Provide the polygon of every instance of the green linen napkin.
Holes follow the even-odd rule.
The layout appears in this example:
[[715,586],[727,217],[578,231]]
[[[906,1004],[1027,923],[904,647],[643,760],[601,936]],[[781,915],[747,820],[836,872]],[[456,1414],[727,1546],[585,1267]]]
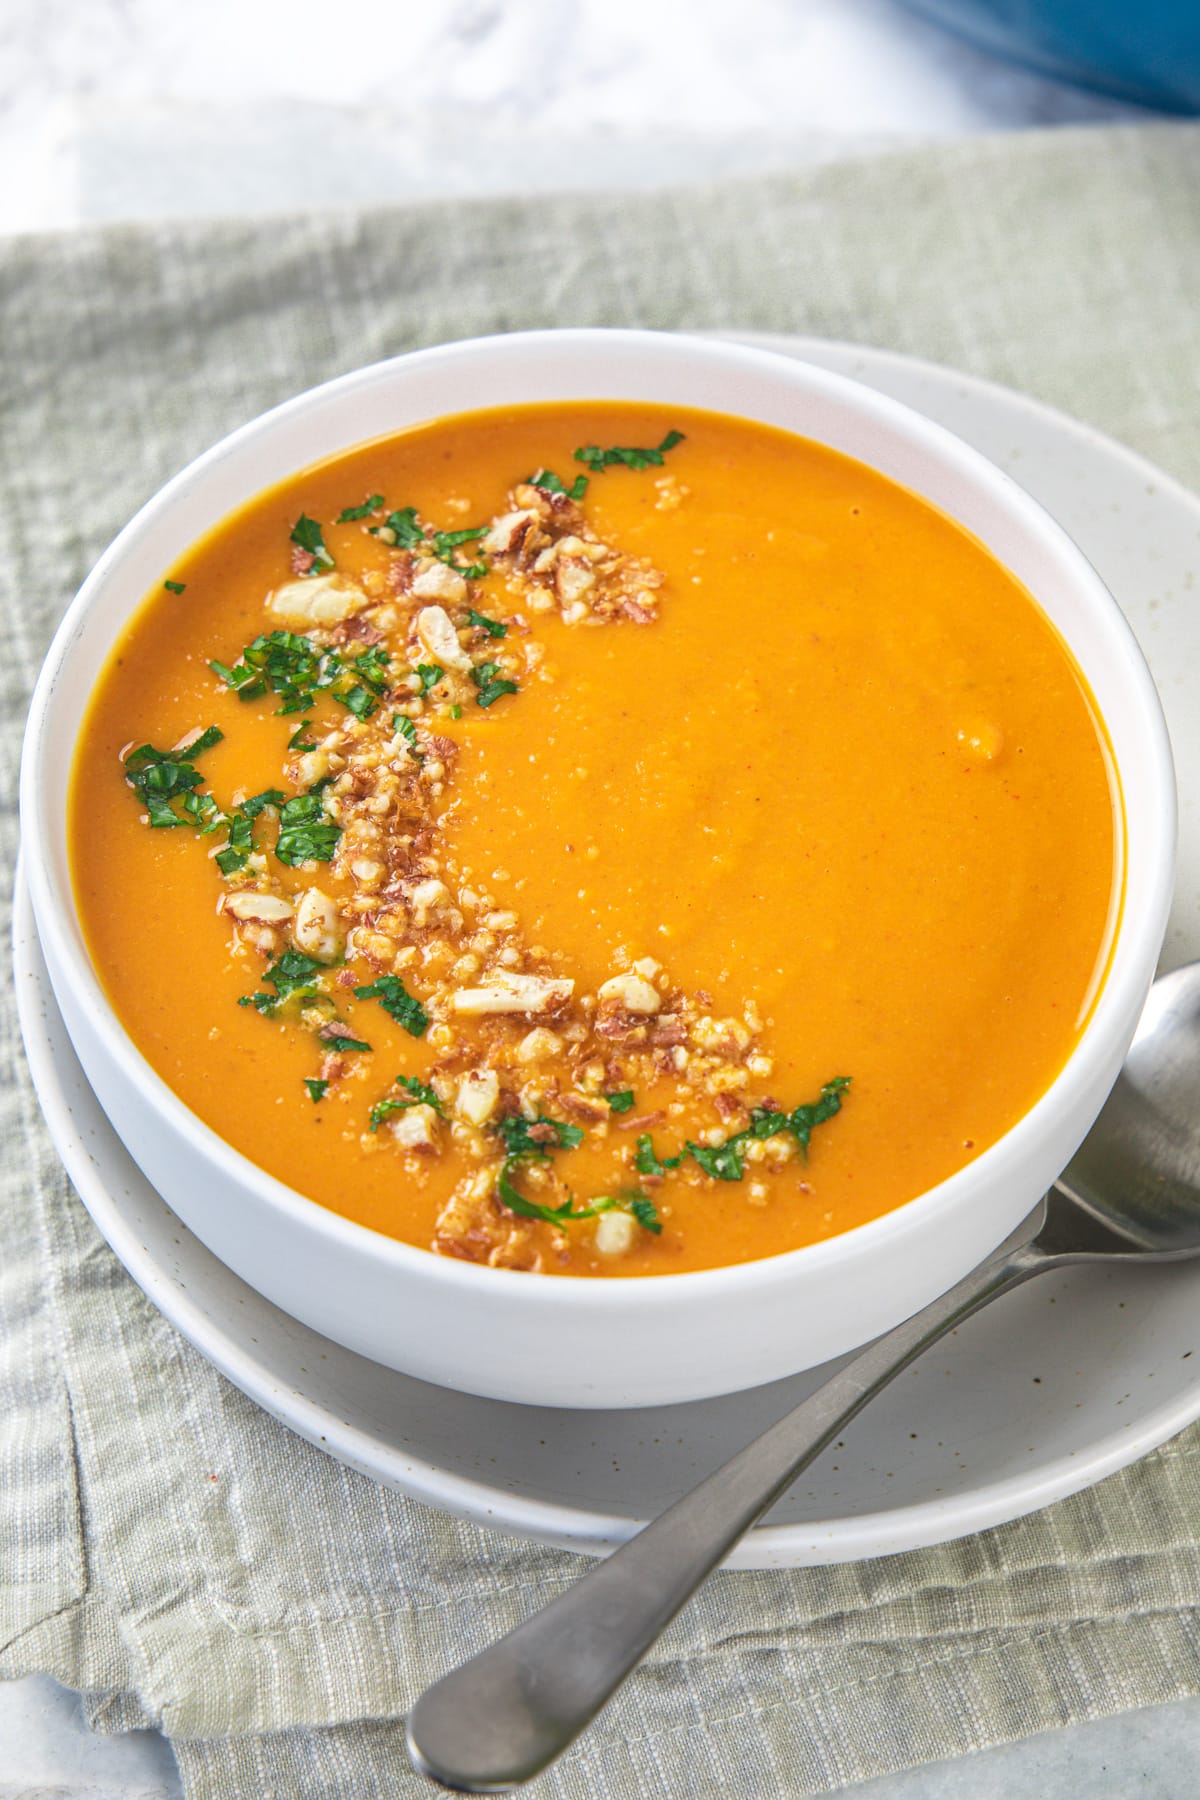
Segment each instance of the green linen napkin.
[[[0,249],[0,596],[0,749],[5,765],[4,847],[15,850],[15,779],[21,720],[41,655],[70,594],[109,537],[168,474],[230,427],[317,380],[412,346],[491,330],[580,323],[799,330],[912,351],[1030,391],[1123,438],[1186,480],[1200,481],[1200,180],[1200,128],[1184,126],[987,140],[686,192],[416,207],[248,223],[178,224],[9,242]],[[576,1560],[446,1519],[343,1469],[257,1411],[157,1316],[96,1235],[50,1150],[19,1054],[10,995],[4,994],[0,1245],[0,1675],[45,1670],[84,1692],[90,1718],[103,1731],[156,1723],[172,1737],[190,1800],[426,1794],[407,1770],[399,1721],[414,1695],[451,1661],[491,1639],[572,1578]],[[840,1568],[716,1576],[574,1755],[532,1787],[540,1797],[809,1795],[1065,1722],[1200,1692],[1200,1428],[1096,1489],[1030,1519],[936,1550]]]

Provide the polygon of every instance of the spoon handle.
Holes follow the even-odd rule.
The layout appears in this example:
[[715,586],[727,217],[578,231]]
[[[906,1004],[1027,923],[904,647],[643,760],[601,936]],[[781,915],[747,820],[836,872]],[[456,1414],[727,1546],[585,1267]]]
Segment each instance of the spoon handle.
[[851,1358],[829,1381],[540,1611],[424,1692],[409,1715],[408,1749],[417,1771],[460,1792],[503,1793],[529,1780],[562,1753],[595,1716],[684,1604],[751,1526],[873,1397],[931,1344],[995,1298],[1054,1261],[1030,1241],[1044,1213],[1041,1207],[992,1258],[934,1302]]

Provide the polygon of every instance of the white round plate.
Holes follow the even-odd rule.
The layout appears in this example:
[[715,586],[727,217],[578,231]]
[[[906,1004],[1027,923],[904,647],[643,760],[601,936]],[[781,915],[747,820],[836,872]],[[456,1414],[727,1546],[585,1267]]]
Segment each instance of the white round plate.
[[[380,1481],[457,1515],[586,1553],[602,1554],[819,1384],[827,1369],[714,1401],[641,1411],[575,1413],[519,1407],[452,1393],[391,1372],[321,1338],[262,1299],[191,1236],[148,1184],[111,1129],[75,1058],[50,992],[23,881],[18,877],[13,933],[18,1001],[33,1078],[56,1146],[94,1221],[138,1284],[173,1324],[251,1398],[323,1450]],[[1143,1455],[1200,1415],[1200,1264],[1154,1269],[1079,1270],[1030,1284],[971,1322],[899,1379],[803,1477],[729,1559],[742,1568],[846,1561],[931,1545],[1008,1520],[1076,1491]],[[1020,480],[1070,531],[1117,596],[1144,647],[1162,694],[1179,767],[1181,814],[1179,894],[1169,930],[1164,966],[1200,956],[1200,707],[1188,704],[1189,671],[1200,667],[1200,614],[1190,590],[1200,555],[1200,503],[1159,471],[1093,431],[1011,392],[893,354],[820,341],[756,336],[747,340],[812,360],[890,393],[953,429]]]

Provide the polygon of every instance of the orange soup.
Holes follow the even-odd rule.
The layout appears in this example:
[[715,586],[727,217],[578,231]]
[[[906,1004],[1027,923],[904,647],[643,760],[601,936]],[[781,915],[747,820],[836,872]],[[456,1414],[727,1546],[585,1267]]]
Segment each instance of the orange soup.
[[166,570],[102,672],[79,742],[70,816],[77,897],[94,962],[133,1041],[183,1100],[241,1153],[322,1206],[434,1252],[510,1269],[579,1275],[670,1273],[763,1258],[849,1229],[909,1200],[981,1154],[1038,1100],[1075,1046],[1105,968],[1120,896],[1120,808],[1102,726],[1071,654],[1028,593],[974,540],[930,505],[853,460],[782,431],[702,411],[592,402],[454,417],[343,453],[255,498]]

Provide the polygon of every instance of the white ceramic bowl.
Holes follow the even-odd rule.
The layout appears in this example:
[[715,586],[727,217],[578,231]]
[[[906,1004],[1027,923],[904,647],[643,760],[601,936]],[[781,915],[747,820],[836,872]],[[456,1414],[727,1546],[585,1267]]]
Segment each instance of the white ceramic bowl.
[[[116,1130],[157,1189],[196,1235],[246,1281],[302,1322],[368,1357],[434,1382],[515,1402],[614,1408],[682,1401],[755,1385],[834,1358],[889,1328],[957,1281],[1016,1226],[1075,1150],[1102,1105],[1129,1045],[1157,959],[1172,891],[1175,789],[1166,729],[1150,674],[1115,602],[1067,535],[1009,478],[945,430],[866,388],[788,358],[704,340],[639,332],[538,332],[459,343],[399,358],[325,384],[236,431],[168,483],[124,529],[84,584],[57,634],[34,696],[21,773],[21,822],[33,907],[57,999],[82,1064]],[[1125,901],[1111,965],[1090,1021],[1064,1070],[1027,1116],[971,1165],[894,1212],[824,1243],[726,1270],[590,1282],[525,1276],[437,1257],[336,1217],[253,1166],[198,1120],[150,1068],[120,1026],[89,963],[72,895],[66,843],[66,799],[75,735],[95,675],[132,612],[184,548],[255,492],[332,453],[421,421],[478,407],[585,398],[635,399],[713,408],[793,430],[858,458],[932,501],[978,537],[1032,592],[1073,650],[1099,704],[1113,747],[1126,810]]]

